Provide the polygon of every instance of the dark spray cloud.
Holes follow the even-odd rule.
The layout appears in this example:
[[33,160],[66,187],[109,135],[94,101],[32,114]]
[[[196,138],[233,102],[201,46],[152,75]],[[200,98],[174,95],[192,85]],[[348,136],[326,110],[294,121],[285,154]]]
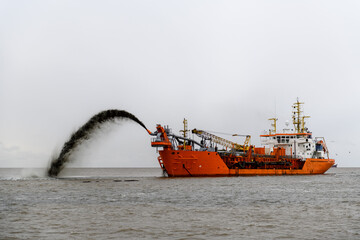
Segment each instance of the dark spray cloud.
[[134,121],[140,125],[147,130],[146,126],[136,117],[132,114],[123,110],[112,109],[103,111],[95,115],[91,118],[81,127],[77,131],[73,133],[68,141],[64,144],[60,153],[57,157],[53,157],[51,164],[48,170],[48,176],[52,177],[56,177],[61,171],[69,160],[69,158],[76,148],[84,141],[90,139],[91,135],[96,129],[100,128],[102,124],[109,122],[115,121],[117,119],[128,119]]

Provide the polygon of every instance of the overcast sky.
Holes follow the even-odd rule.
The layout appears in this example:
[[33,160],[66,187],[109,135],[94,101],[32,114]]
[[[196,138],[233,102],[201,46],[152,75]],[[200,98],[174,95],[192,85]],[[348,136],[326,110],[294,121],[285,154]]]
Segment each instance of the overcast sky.
[[[139,0],[131,1],[91,1],[87,0],[67,1],[8,1],[0,0],[0,167],[46,167],[52,154],[60,149],[71,133],[99,111],[112,108],[126,110],[134,114],[153,132],[157,123],[169,125],[177,133],[181,129],[183,117],[187,118],[191,128],[252,135],[252,143],[260,144],[259,136],[263,130],[271,128],[268,119],[277,115],[281,129],[287,119],[291,121],[291,106],[298,96],[304,103],[304,114],[312,116],[306,123],[315,136],[322,136],[326,138],[332,158],[342,167],[360,167],[360,150],[357,138],[360,134],[360,1],[306,1],[270,0],[258,1],[200,1]],[[120,122],[120,124],[108,124],[78,151],[72,166],[83,167],[158,167],[156,150],[151,148],[149,135],[140,126],[130,122]]]

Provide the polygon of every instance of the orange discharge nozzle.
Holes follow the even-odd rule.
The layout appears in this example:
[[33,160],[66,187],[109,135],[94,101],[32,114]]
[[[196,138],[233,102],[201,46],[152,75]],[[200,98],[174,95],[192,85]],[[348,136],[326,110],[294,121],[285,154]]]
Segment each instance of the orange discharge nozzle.
[[150,136],[152,133],[150,130],[146,129]]

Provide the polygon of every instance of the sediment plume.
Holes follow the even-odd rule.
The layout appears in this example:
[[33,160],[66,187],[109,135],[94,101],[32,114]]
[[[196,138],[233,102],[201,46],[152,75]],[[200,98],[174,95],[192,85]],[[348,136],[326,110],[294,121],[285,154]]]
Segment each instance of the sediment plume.
[[58,157],[53,157],[52,161],[47,173],[49,177],[56,177],[61,171],[65,166],[68,161],[71,154],[83,141],[89,139],[94,131],[99,128],[102,124],[120,119],[128,119],[134,121],[140,125],[148,131],[145,125],[137,118],[132,114],[123,110],[109,109],[111,110],[106,110],[99,113],[95,115],[91,118],[81,127],[77,131],[73,133],[68,141],[64,144],[60,153]]

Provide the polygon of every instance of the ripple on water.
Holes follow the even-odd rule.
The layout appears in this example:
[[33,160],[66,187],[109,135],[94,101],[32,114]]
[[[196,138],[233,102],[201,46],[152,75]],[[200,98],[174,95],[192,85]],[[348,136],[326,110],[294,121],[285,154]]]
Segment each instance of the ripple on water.
[[[2,179],[0,186],[0,228],[4,229],[0,234],[2,239],[68,239],[117,239],[121,238],[132,239],[237,239],[325,239],[329,236],[335,239],[359,239],[360,205],[360,193],[358,189],[359,169],[337,169],[333,175],[270,177],[194,178],[173,179],[156,177],[127,176],[123,177],[119,176],[91,177],[60,179],[35,178],[18,180]],[[107,172],[102,169],[102,174]]]

